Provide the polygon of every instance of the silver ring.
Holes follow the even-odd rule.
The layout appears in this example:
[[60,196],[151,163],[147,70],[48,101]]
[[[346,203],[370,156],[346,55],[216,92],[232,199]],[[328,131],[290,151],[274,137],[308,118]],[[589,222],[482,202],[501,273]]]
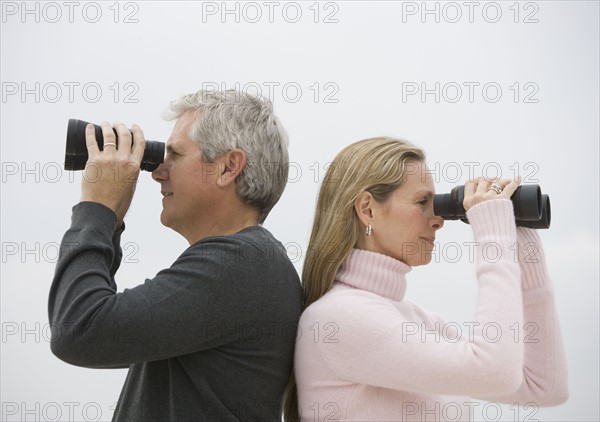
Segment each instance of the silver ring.
[[490,186],[489,190],[493,190],[498,194],[500,194],[502,192],[503,188],[495,183]]
[[104,143],[104,147],[107,146],[114,146],[116,149],[117,145],[116,143]]

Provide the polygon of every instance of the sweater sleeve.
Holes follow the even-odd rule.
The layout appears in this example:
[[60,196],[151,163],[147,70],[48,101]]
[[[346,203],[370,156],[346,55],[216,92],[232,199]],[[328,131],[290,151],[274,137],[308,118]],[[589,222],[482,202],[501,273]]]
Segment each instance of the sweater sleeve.
[[[239,339],[243,335],[245,324],[252,324],[260,310],[267,286],[251,281],[261,279],[262,269],[268,267],[267,262],[262,262],[259,248],[233,236],[208,238],[191,246],[168,268],[134,288],[117,293],[114,278],[120,256],[117,246],[121,234],[114,231],[116,216],[111,210],[97,203],[83,202],[73,207],[72,222],[61,243],[61,250],[49,296],[49,318],[52,329],[51,351],[59,358],[74,365],[89,367],[122,367],[134,363],[164,359],[214,347]],[[244,259],[244,254],[254,259]]]
[[519,227],[517,233],[518,260],[521,270],[521,287],[523,296],[524,314],[523,326],[513,332],[515,339],[524,342],[523,382],[515,393],[499,397],[480,397],[488,400],[509,403],[533,403],[539,406],[559,405],[568,399],[567,367],[566,358],[554,297],[552,282],[548,274],[544,253],[538,233],[531,229]]
[[[447,323],[407,301],[393,303],[373,294],[364,294],[348,288],[344,300],[328,303],[327,316],[318,317],[323,324],[326,317],[337,322],[336,342],[319,342],[318,346],[324,358],[339,377],[353,383],[424,393],[470,396],[485,394],[498,396],[514,392],[522,382],[523,343],[513,341],[510,328],[516,324],[523,325],[523,307],[521,298],[519,268],[510,251],[517,239],[512,204],[509,200],[499,199],[482,203],[470,208],[467,215],[473,229],[477,253],[476,275],[479,287],[477,303],[473,320],[465,324]],[[312,323],[310,314],[305,320]]]

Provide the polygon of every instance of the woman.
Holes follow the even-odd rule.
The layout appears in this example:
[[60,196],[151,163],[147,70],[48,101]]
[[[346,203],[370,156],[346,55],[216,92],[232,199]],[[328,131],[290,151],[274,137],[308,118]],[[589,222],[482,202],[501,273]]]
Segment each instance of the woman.
[[464,204],[476,244],[478,293],[476,310],[472,320],[462,325],[451,323],[405,299],[406,275],[412,267],[430,263],[436,233],[444,224],[433,212],[434,184],[427,171],[424,152],[407,142],[386,138],[373,138],[352,144],[339,153],[329,168],[319,194],[314,223],[302,276],[305,296],[305,310],[300,320],[295,355],[295,378],[297,385],[297,405],[293,388],[289,389],[286,411],[289,421],[299,417],[304,421],[339,420],[347,421],[470,420],[481,410],[472,398],[512,404],[516,402],[532,406],[555,405],[564,402],[568,395],[565,357],[549,279],[539,238],[534,230],[516,227],[511,198],[520,181],[502,180],[491,182],[482,178],[466,182]]

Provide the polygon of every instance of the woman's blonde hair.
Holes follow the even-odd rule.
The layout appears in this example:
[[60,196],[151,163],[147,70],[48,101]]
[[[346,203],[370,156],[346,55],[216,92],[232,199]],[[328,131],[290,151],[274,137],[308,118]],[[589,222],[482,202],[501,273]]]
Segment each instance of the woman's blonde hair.
[[[318,197],[313,225],[302,273],[305,309],[329,291],[334,281],[337,271],[358,240],[361,232],[360,221],[354,209],[355,200],[364,192],[369,192],[377,202],[384,202],[405,181],[407,162],[425,162],[425,152],[407,141],[385,137],[378,137],[355,142],[342,150],[335,158],[326,172]],[[293,375],[285,393],[284,410],[285,420],[290,422],[299,420],[295,381]]]

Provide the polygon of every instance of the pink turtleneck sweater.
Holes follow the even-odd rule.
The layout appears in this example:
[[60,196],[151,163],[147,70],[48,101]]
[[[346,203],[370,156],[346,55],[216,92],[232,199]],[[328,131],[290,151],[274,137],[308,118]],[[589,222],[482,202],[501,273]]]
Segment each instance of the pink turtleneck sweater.
[[[434,420],[469,421],[482,412],[482,406],[472,398],[496,402],[534,406],[555,405],[564,402],[568,397],[566,361],[554,301],[553,289],[547,271],[539,237],[534,230],[515,227],[512,204],[509,200],[499,199],[478,204],[467,212],[477,246],[476,274],[479,288],[476,309],[472,320],[463,323],[451,322],[405,299],[406,275],[411,268],[402,262],[381,254],[353,249],[339,270],[331,290],[305,310],[300,320],[295,355],[295,374],[302,421],[426,421]],[[486,409],[490,418],[497,409]],[[518,260],[515,254],[515,243],[518,247]]]

